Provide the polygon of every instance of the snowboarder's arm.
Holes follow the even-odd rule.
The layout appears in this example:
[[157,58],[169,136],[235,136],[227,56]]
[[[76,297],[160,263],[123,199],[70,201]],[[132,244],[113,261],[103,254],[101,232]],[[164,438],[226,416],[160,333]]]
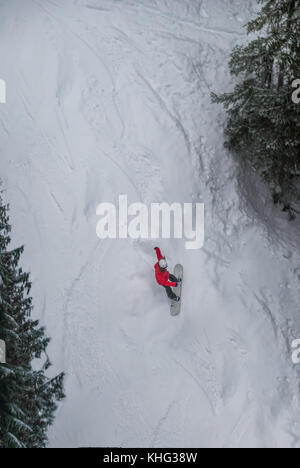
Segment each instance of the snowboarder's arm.
[[160,249],[157,247],[155,249],[157,256],[158,261],[159,261],[164,258],[161,253]]
[[177,287],[178,284],[174,282],[168,282],[167,286],[174,287],[174,288]]
[[170,282],[169,280],[167,281],[163,284],[162,285],[162,286],[177,287],[177,283],[175,282]]

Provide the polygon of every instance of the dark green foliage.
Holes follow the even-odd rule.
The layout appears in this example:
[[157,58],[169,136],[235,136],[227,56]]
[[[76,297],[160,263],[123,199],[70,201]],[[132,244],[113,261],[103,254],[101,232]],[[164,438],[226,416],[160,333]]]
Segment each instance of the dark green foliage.
[[300,0],[258,0],[264,6],[257,18],[248,24],[248,33],[259,33],[257,38],[244,47],[238,46],[233,51],[230,63],[230,71],[233,76],[239,77],[239,81],[233,92],[219,96],[213,95],[214,102],[224,103],[228,116],[226,131],[226,147],[247,160],[271,187],[274,202],[282,204],[284,210],[289,212],[292,219],[295,214],[295,205],[300,198],[300,106],[293,102],[292,95],[295,90],[292,86],[294,80],[300,78]]
[[[23,272],[18,265],[24,248],[9,250],[10,239],[9,234],[11,229],[8,218],[8,207],[4,206],[0,196],[0,338],[6,342],[7,352],[7,365],[0,365],[0,447],[44,447],[47,441],[47,429],[53,421],[55,411],[57,407],[56,402],[63,398],[63,373],[50,380],[45,374],[50,365],[46,352],[49,340],[45,335],[45,330],[35,321],[30,318],[32,310],[32,300],[29,296],[31,285],[28,274]],[[33,370],[32,361],[43,357],[44,363],[39,370]]]

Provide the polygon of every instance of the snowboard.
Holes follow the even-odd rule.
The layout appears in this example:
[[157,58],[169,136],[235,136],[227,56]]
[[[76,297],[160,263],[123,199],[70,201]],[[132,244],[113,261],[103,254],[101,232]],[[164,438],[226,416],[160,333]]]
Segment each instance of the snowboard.
[[[178,263],[175,267],[174,272],[174,276],[178,279],[182,279],[182,282],[175,288],[173,288],[174,293],[181,299],[182,293],[183,273],[183,266],[179,264]],[[170,312],[172,316],[176,316],[180,314],[181,308],[181,301],[177,302],[172,301],[170,308]]]

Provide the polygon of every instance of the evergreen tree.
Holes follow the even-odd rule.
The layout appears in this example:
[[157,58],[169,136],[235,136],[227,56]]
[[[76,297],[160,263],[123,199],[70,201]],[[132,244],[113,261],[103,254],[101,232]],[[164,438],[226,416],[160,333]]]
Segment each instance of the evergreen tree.
[[[63,373],[52,379],[46,377],[46,372],[50,366],[46,351],[49,341],[45,334],[45,329],[39,326],[38,321],[31,320],[32,302],[30,295],[31,284],[28,273],[23,272],[19,265],[20,258],[23,252],[23,246],[9,251],[10,238],[9,234],[11,230],[8,217],[8,206],[4,206],[0,195],[0,338],[6,342],[7,354],[7,365],[0,365],[0,447],[23,447],[30,448],[45,447],[47,440],[47,429],[53,421],[57,406],[56,402],[64,398],[63,387]],[[33,369],[32,360],[44,357],[45,362],[40,370]]]
[[231,74],[240,78],[233,92],[218,96],[213,93],[213,101],[223,103],[227,111],[228,117],[226,129],[226,147],[247,160],[269,185],[272,191],[274,202],[282,205],[284,210],[289,212],[292,219],[295,215],[295,205],[300,198],[300,106],[293,102],[292,95],[295,90],[292,86],[294,80],[300,78],[300,0],[257,0],[264,5],[256,19],[248,24],[248,33],[258,33],[258,37],[246,46],[238,46],[233,51],[230,63]]

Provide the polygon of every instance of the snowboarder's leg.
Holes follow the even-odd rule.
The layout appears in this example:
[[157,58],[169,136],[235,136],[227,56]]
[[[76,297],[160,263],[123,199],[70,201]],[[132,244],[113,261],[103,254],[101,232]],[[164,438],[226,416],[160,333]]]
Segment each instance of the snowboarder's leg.
[[178,283],[178,279],[172,274],[170,274],[169,277],[169,281]]
[[168,297],[169,299],[173,300],[177,299],[177,298],[176,294],[172,291],[171,287],[167,286],[164,286],[165,289]]

